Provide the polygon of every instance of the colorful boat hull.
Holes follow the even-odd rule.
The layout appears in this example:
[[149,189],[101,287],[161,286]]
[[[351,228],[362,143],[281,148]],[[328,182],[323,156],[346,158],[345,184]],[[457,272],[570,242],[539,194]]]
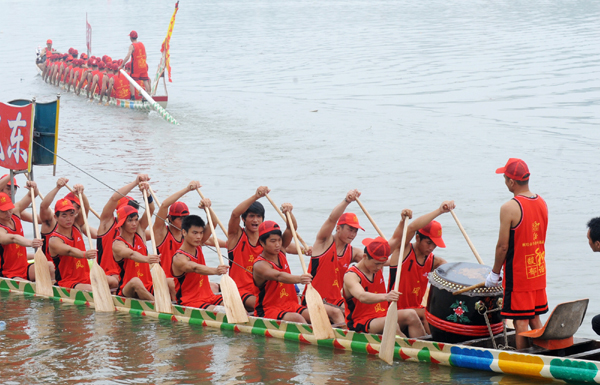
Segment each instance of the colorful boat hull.
[[[397,337],[394,355],[396,360],[428,363],[508,374],[586,384],[600,383],[600,376],[598,362],[585,360],[573,360],[564,358],[441,343],[431,341]],[[198,325],[208,327],[281,339],[364,354],[377,355],[380,347],[380,335],[357,333],[340,329],[334,329],[335,339],[317,341],[314,337],[310,326],[306,325],[252,317],[247,324],[229,324],[226,315],[188,307],[174,306],[174,314],[157,313],[152,303],[123,297],[113,296],[113,300],[117,310],[133,314]],[[77,305],[93,306],[93,293],[71,289],[54,287],[52,299]],[[0,291],[14,292],[29,295],[35,295],[35,283],[0,278]]]

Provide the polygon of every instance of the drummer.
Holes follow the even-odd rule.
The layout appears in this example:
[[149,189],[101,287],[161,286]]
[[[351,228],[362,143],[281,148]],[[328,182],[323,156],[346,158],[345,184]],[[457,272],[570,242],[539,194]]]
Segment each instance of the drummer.
[[[447,262],[444,258],[434,256],[433,252],[437,247],[445,248],[445,244],[442,238],[442,225],[434,219],[440,215],[446,213],[455,208],[454,201],[443,201],[439,208],[414,220],[408,227],[402,266],[401,279],[398,290],[401,294],[398,303],[398,309],[415,309],[427,332],[430,333],[428,324],[425,318],[425,308],[421,305],[428,282],[428,274]],[[402,213],[402,219],[390,241],[394,248],[390,261],[390,273],[388,291],[393,288],[397,271],[402,233],[404,222],[407,218],[412,218],[412,211],[405,209]],[[415,243],[410,242],[415,237]]]

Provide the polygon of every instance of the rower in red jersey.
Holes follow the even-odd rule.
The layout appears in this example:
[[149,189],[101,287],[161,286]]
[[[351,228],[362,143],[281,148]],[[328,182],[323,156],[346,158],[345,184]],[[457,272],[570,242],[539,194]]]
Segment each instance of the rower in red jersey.
[[88,62],[88,66],[90,66],[89,70],[87,73],[87,81],[86,94],[88,98],[94,97],[93,96],[93,91],[92,87],[93,83],[93,79],[95,78],[99,71],[98,67],[99,63],[99,62],[94,59],[91,59],[91,63],[89,60]]
[[102,103],[105,96],[106,96],[107,102],[109,101],[111,96],[114,84],[114,77],[116,73],[116,64],[112,63],[108,63],[106,66],[106,70],[102,80],[100,95],[100,99],[99,102]]
[[[445,248],[445,244],[442,238],[442,225],[433,219],[456,208],[454,201],[444,201],[439,208],[414,220],[408,227],[402,266],[401,278],[398,290],[401,294],[398,303],[398,309],[415,309],[428,333],[430,329],[425,317],[425,309],[422,305],[423,298],[427,288],[429,273],[448,261],[432,253],[437,247]],[[397,271],[404,220],[412,217],[412,211],[405,209],[402,213],[402,220],[396,229],[390,243],[393,252],[389,262],[390,270],[388,285],[389,291],[393,288]],[[416,237],[415,242],[411,243],[412,237]]]
[[[319,231],[314,244],[308,270],[313,277],[312,284],[326,302],[326,304],[344,308],[344,301],[341,294],[344,276],[351,262],[358,262],[364,257],[361,248],[352,247],[351,243],[356,236],[359,229],[364,230],[359,224],[357,216],[352,213],[343,213],[348,205],[359,197],[361,193],[357,190],[350,190],[344,200],[335,207]],[[334,228],[336,232],[332,234]]]
[[[12,198],[13,204],[15,201],[16,194],[19,188],[19,186],[16,181],[16,177],[13,176],[12,183],[9,174],[4,174],[0,179],[0,191],[5,193]],[[31,213],[27,211],[22,211],[20,214],[20,220],[26,222],[33,222],[33,218]],[[14,198],[11,192],[14,192],[15,196]]]
[[91,291],[92,289],[90,278],[90,268],[87,260],[96,258],[97,254],[96,250],[86,250],[85,245],[81,231],[75,224],[75,209],[72,203],[69,199],[64,198],[57,201],[55,207],[55,214],[57,222],[56,228],[48,237],[48,250],[53,260],[56,267],[56,273],[55,273],[57,285],[63,287]]
[[91,72],[92,63],[92,59],[82,59],[83,61],[81,65],[82,70],[81,70],[79,79],[77,80],[75,88],[75,92],[78,96],[80,93],[82,88],[85,89],[87,88],[88,79],[89,75]]
[[[26,247],[40,247],[44,244],[41,239],[28,240],[24,236],[21,220],[21,214],[31,203],[31,196],[28,192],[25,197],[15,204],[13,204],[11,199],[5,192],[0,192],[0,277],[10,278],[11,279],[35,281],[35,269],[33,265],[28,264]],[[27,182],[27,187],[35,189],[37,195],[37,188],[34,182]],[[53,265],[49,263],[48,267],[52,278],[54,275]]]
[[113,85],[114,93],[114,97],[118,99],[124,99],[126,100],[131,98],[130,84],[123,74],[118,71],[114,78],[114,87]]
[[[128,52],[121,65],[120,68],[124,68],[131,56],[131,61],[130,66],[132,79],[136,81],[142,80],[143,81],[146,92],[150,93],[150,79],[148,76],[148,66],[146,62],[146,52],[144,44],[137,41],[138,35],[136,31],[131,31],[129,35],[132,44],[130,46]],[[135,89],[133,85],[130,86],[131,99],[134,99]]]
[[73,66],[73,61],[74,59],[72,55],[68,55],[65,62],[66,66],[63,71],[61,75],[61,83],[63,83],[63,89],[66,89]]
[[47,39],[46,46],[41,50],[40,55],[40,63],[39,61],[38,66],[42,72],[42,78],[45,79],[46,74],[50,61],[50,57],[55,51],[52,47],[53,43],[51,39]]
[[[108,284],[112,291],[116,291],[119,285],[121,269],[114,258],[112,245],[119,232],[115,215],[115,211],[124,206],[128,205],[138,210],[139,204],[130,197],[127,196],[131,190],[142,182],[150,180],[147,174],[139,174],[134,181],[122,187],[114,193],[104,207],[100,217],[100,222],[97,233],[98,264],[102,267],[107,277]],[[148,200],[151,201],[151,196]]]
[[[129,205],[123,205],[117,212],[117,227],[120,233],[116,237],[113,243],[112,248],[114,258],[121,268],[118,295],[146,300],[154,300],[153,291],[153,284],[150,269],[150,264],[160,263],[160,255],[149,255],[146,246],[146,230],[148,223],[147,214],[139,221],[138,210]],[[149,186],[147,182],[140,182],[140,189],[147,191]],[[150,207],[146,209],[152,213],[154,207],[154,203],[149,203]]]
[[[172,273],[175,278],[176,296],[177,303],[184,306],[189,306],[214,311],[215,307],[224,303],[221,295],[214,294],[207,275],[220,275],[228,273],[229,265],[220,265],[216,267],[207,267],[201,247],[211,235],[210,231],[205,231],[205,222],[198,215],[187,215],[182,221],[182,231],[183,241],[180,248],[174,253],[172,260]],[[210,207],[210,200],[202,200],[200,207]]]
[[71,89],[71,86],[74,90],[75,89],[77,81],[78,81],[80,77],[81,67],[81,60],[79,59],[74,59],[73,62],[73,66],[69,74],[68,80],[65,85],[66,90],[68,93]]
[[[350,267],[344,276],[343,295],[345,302],[345,313],[347,326],[351,330],[363,333],[381,334],[384,328],[389,302],[398,300],[400,293],[396,291],[387,292],[383,276],[382,269],[391,253],[390,245],[385,239],[378,237],[374,239],[367,238],[363,240],[365,257],[356,265]],[[405,336],[405,331],[411,339],[427,334],[416,312],[412,309],[400,309],[398,313],[398,322],[396,334]]]

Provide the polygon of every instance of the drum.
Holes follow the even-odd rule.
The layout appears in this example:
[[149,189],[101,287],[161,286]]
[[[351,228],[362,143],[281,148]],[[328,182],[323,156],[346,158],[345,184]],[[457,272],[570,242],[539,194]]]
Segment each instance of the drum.
[[503,325],[499,311],[488,313],[492,310],[500,309],[502,305],[503,290],[501,286],[495,287],[483,287],[457,295],[452,295],[456,291],[483,282],[491,270],[490,266],[464,262],[443,264],[428,276],[431,286],[426,311],[426,318],[429,324],[433,340],[448,343],[458,343],[477,338],[489,337],[489,331],[483,313],[487,311],[488,318],[494,334],[502,333]]

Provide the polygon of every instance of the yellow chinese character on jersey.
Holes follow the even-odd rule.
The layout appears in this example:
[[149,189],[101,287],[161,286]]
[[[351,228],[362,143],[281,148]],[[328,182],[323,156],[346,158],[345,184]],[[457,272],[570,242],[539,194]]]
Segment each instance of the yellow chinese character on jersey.
[[283,288],[282,290],[281,288],[280,294],[280,298],[283,298],[284,296],[286,297],[290,295],[287,293],[285,288]]

